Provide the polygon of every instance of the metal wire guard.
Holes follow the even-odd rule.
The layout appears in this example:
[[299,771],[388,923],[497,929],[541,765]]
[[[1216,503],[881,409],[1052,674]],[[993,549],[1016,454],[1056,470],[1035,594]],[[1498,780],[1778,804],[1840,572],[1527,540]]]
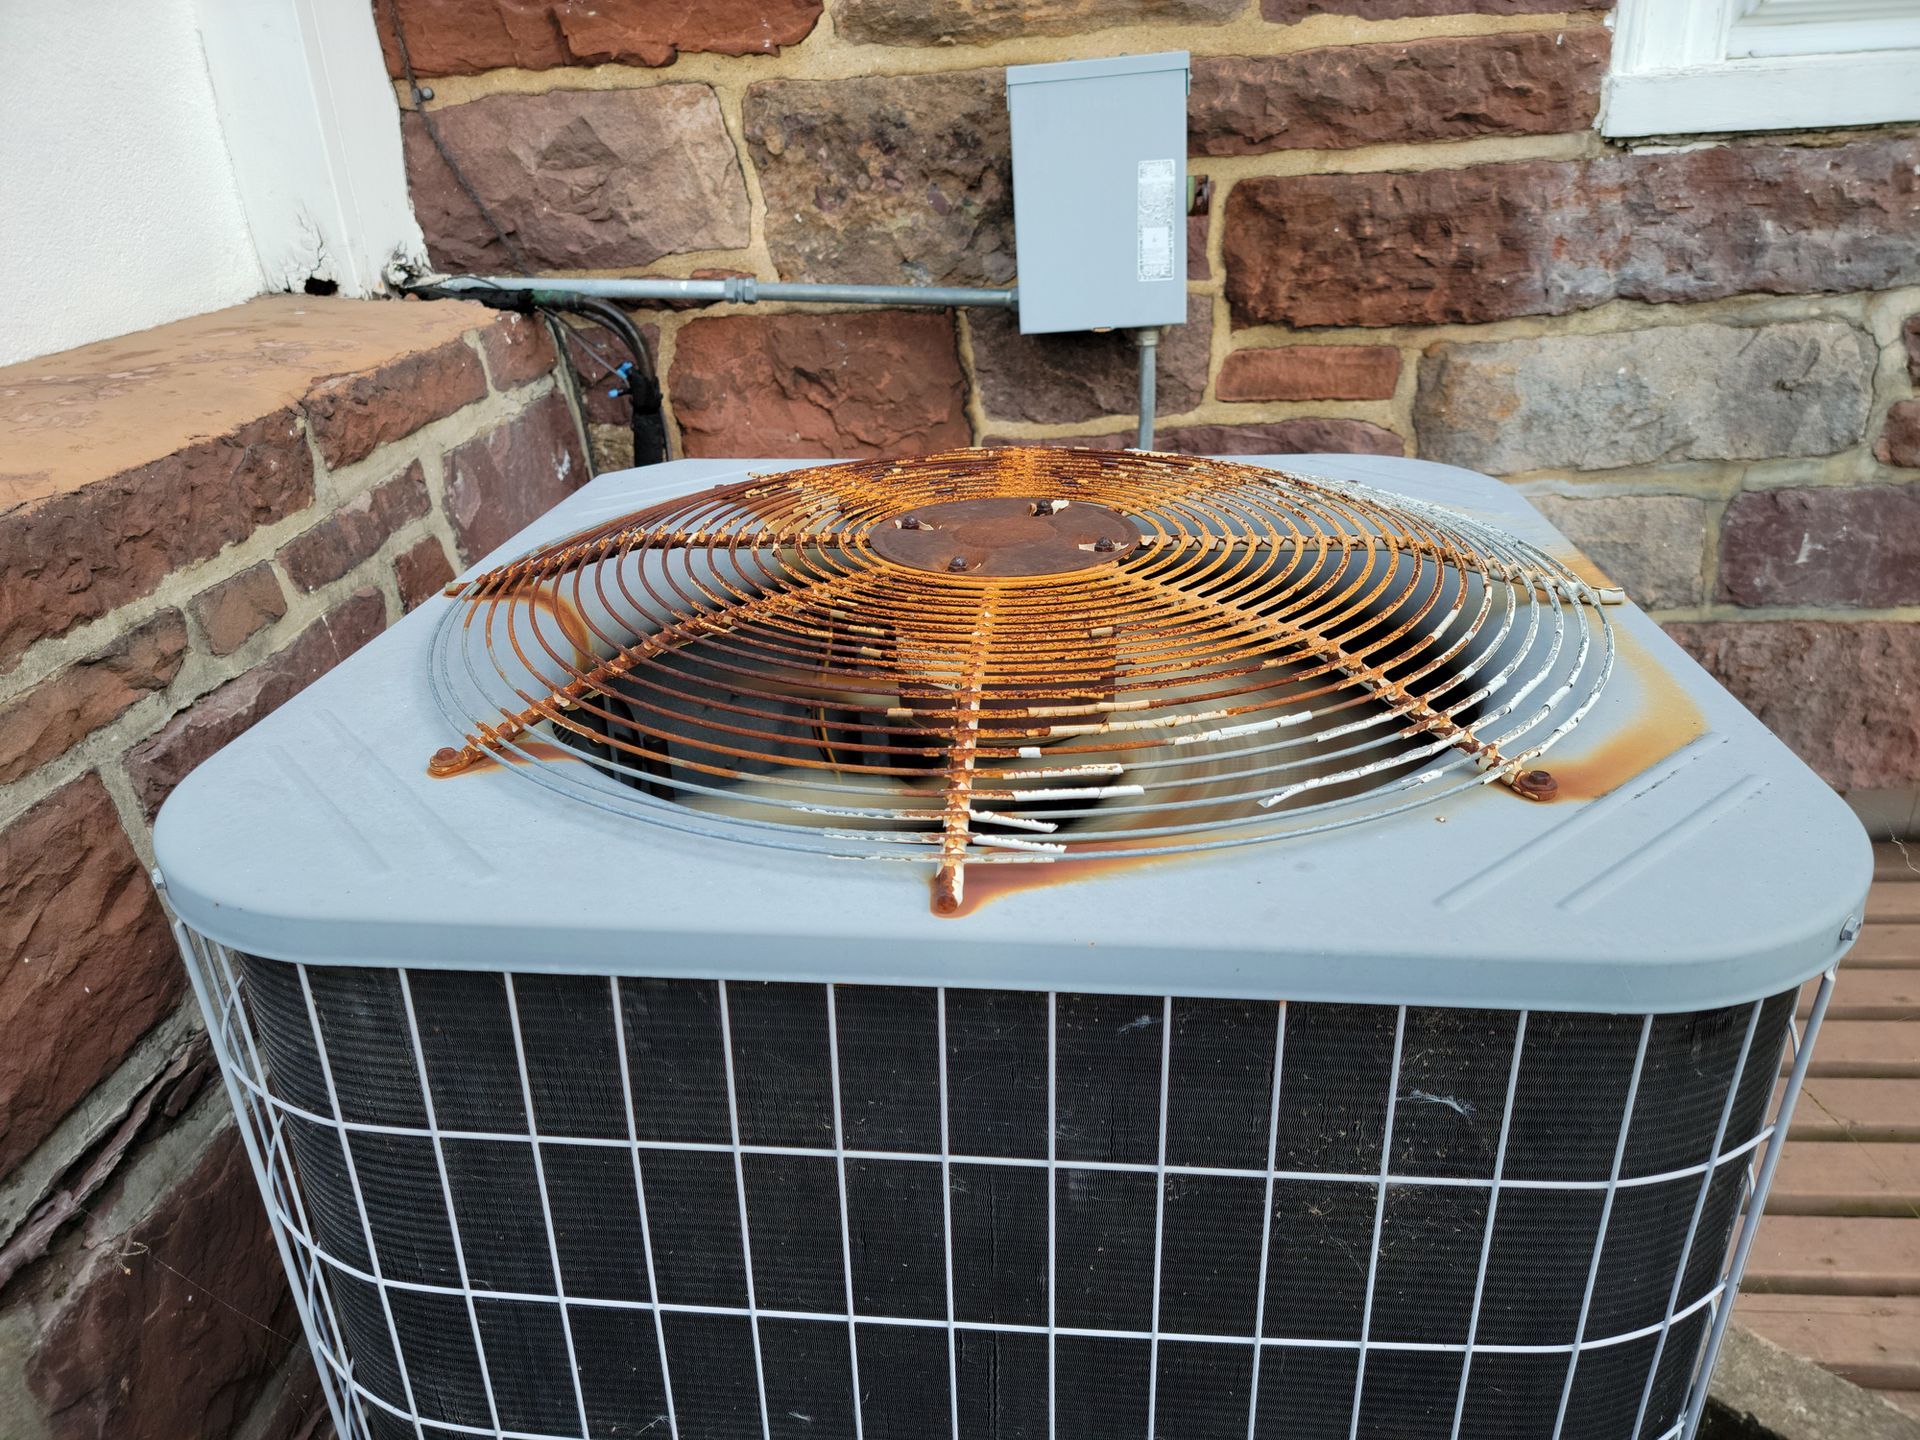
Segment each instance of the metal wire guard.
[[[1696,1015],[1590,1016],[1110,996],[306,967],[244,958],[175,925],[338,1428],[350,1440],[489,1435],[797,1435],[784,1404],[841,1396],[836,1434],[909,1435],[1394,1435],[1671,1440],[1692,1434],[1833,985],[1829,971],[1796,1034],[1793,993]],[[1441,1072],[1483,1107],[1484,1126],[1457,1127],[1418,1081]],[[965,1363],[1013,1342],[1039,1353],[1005,1372]],[[1043,1176],[1037,1205],[1019,1205],[989,1177]],[[970,1222],[954,1199],[985,1187],[998,1199]],[[937,1175],[932,1203],[911,1187],[861,1180]],[[1006,1088],[1004,1061],[1034,1061],[1034,1083]],[[826,1185],[792,1184],[807,1165],[833,1167]],[[754,1106],[766,1085],[800,1106]],[[872,1110],[878,1093],[928,1101]],[[1222,1070],[1208,1036],[1242,1058]],[[837,1360],[815,1340],[845,1333]],[[925,1247],[875,1245],[905,1233]]]
[[1451,511],[1352,485],[1191,456],[1027,448],[839,465],[768,475],[624,515],[465,582],[435,641],[435,693],[465,742],[433,756],[432,773],[449,776],[503,758],[535,781],[676,827],[808,851],[932,864],[937,910],[959,909],[965,866],[1200,850],[1354,823],[1491,781],[1513,782],[1593,705],[1613,665],[1613,639],[1591,589],[1565,565],[1517,539]]

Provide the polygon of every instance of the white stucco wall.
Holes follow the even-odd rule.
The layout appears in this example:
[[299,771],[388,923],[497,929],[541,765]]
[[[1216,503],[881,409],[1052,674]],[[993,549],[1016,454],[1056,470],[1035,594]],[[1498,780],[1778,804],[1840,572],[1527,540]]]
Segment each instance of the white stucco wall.
[[192,0],[0,0],[0,365],[241,302],[265,288],[218,117]]

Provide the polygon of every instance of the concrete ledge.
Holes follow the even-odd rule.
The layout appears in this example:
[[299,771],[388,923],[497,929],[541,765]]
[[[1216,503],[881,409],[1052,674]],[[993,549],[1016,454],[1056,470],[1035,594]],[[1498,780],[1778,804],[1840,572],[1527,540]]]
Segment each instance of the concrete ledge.
[[1729,1330],[1714,1374],[1699,1440],[1920,1440],[1920,1419],[1871,1393],[1746,1330],[1734,1325]]

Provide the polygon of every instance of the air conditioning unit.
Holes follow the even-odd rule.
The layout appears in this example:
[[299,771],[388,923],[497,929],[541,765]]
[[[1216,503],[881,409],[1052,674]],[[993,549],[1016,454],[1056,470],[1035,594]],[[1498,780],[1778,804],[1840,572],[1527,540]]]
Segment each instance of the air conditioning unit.
[[[1022,1440],[1673,1437],[1691,1432],[1837,962],[1856,930],[1872,862],[1845,807],[1513,492],[1492,479],[1426,462],[1318,455],[1250,464],[1126,452],[1014,449],[857,464],[686,462],[602,477],[195,772],[159,816],[157,861],[340,1433],[355,1440],[469,1436]],[[1802,983],[1823,975],[1816,1005],[1794,1033]]]

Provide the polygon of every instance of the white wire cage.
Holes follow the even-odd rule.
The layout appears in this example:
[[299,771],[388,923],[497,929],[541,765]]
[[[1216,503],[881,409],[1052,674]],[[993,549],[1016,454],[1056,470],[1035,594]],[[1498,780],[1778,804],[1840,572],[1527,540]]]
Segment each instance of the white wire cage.
[[[243,958],[181,926],[179,933],[341,1436],[351,1440],[473,1435],[549,1440],[658,1433],[674,1437],[1145,1436],[1691,1437],[1832,984],[1830,971],[1797,1027],[1792,992],[1710,1012],[1609,1017],[1122,996],[308,967]],[[477,1068],[456,1058],[475,1038],[474,995],[492,996],[496,1054]],[[683,1021],[692,1013],[712,1053],[697,1058]]]

